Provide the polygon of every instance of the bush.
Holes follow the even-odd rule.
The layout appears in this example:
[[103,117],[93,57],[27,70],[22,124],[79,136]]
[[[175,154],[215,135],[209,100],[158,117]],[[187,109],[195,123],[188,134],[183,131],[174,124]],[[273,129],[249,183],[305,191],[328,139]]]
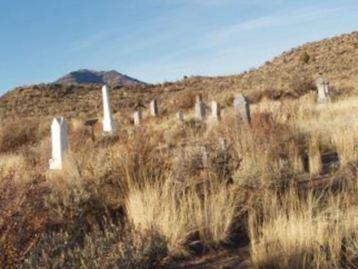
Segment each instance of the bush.
[[43,268],[92,268],[145,269],[160,268],[160,262],[167,254],[167,247],[165,239],[160,235],[154,231],[148,231],[145,233],[138,233],[133,229],[111,224],[106,224],[102,229],[95,227],[93,232],[87,234],[83,244],[71,240],[67,233],[62,231],[42,234],[39,241],[28,254],[22,264],[18,268],[22,269]]
[[0,152],[6,152],[13,151],[24,145],[33,143],[38,140],[38,124],[32,121],[27,121],[25,124],[21,122],[14,121],[10,122],[4,122],[0,128]]
[[300,59],[303,63],[307,64],[309,62],[310,58],[311,58],[309,54],[305,51],[301,56]]
[[315,90],[316,86],[315,87],[314,82],[311,76],[307,74],[302,74],[298,75],[295,75],[291,77],[289,84],[289,88],[293,91],[295,95],[294,97],[298,97],[311,91]]
[[191,91],[186,91],[184,92],[179,94],[175,100],[174,101],[174,106],[178,108],[176,109],[189,109],[193,107],[195,103],[195,101],[196,93]]

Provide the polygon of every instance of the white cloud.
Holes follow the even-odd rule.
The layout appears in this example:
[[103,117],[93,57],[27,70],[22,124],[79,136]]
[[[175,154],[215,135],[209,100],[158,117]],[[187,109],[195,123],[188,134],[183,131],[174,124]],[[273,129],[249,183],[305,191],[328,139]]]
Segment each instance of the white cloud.
[[277,14],[265,16],[241,22],[237,24],[231,25],[221,29],[217,30],[210,34],[209,39],[215,42],[223,41],[233,36],[233,35],[237,35],[243,32],[267,28],[286,26],[289,26],[321,18],[326,17],[338,11],[343,9],[343,7],[334,7],[336,8],[314,9],[308,9],[300,10],[283,14]]

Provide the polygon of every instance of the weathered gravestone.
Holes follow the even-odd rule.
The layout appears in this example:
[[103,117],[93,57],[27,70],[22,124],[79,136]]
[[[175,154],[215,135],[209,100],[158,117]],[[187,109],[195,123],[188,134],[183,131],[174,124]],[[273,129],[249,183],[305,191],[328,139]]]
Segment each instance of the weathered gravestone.
[[110,107],[109,89],[107,85],[104,85],[102,88],[103,108],[103,132],[106,133],[111,134],[115,134],[116,132],[116,128],[112,113],[111,106]]
[[217,140],[219,141],[220,149],[224,151],[226,151],[228,148],[226,139],[222,137],[221,137]]
[[133,113],[134,126],[135,125],[139,125],[142,118],[142,115],[141,110],[139,110]]
[[96,119],[90,119],[85,121],[84,125],[87,126],[89,126],[91,130],[91,138],[94,143],[95,141],[95,132],[94,127],[95,125],[98,121],[98,119],[94,118]]
[[318,92],[317,98],[317,102],[320,103],[325,103],[330,102],[329,89],[329,82],[327,79],[323,78],[319,78],[316,80],[317,94]]
[[216,101],[212,101],[211,106],[212,118],[215,120],[219,121],[221,118],[221,110],[220,106]]
[[182,111],[178,111],[176,115],[178,120],[181,122],[185,121],[184,120],[184,115]]
[[49,168],[52,170],[58,170],[62,169],[65,155],[68,149],[68,148],[67,125],[63,117],[59,118],[54,118],[51,127],[51,131],[52,153],[52,157],[49,161]]
[[200,121],[205,119],[206,113],[206,108],[205,104],[202,100],[202,98],[201,96],[197,96],[196,98],[195,107],[195,118]]
[[150,113],[152,116],[157,117],[158,115],[158,107],[157,100],[155,99],[153,99],[150,104]]
[[251,122],[250,107],[250,106],[246,98],[241,94],[239,95],[237,95],[234,99],[233,106],[234,104],[234,111],[235,115],[238,119],[242,119],[245,122],[249,124]]
[[201,153],[202,161],[203,168],[205,168],[209,167],[209,155],[208,150],[206,146],[201,146],[200,149]]

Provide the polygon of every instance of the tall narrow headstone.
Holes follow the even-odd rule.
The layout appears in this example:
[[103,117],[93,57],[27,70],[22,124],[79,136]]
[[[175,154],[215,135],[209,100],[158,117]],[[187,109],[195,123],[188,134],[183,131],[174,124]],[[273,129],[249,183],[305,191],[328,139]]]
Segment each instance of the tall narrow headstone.
[[221,150],[226,151],[227,149],[227,140],[226,142],[225,138],[221,137],[218,139]]
[[115,134],[116,130],[115,122],[114,121],[110,104],[109,91],[109,89],[107,85],[104,85],[102,88],[103,108],[103,131],[104,133]]
[[318,92],[317,98],[317,102],[320,103],[325,103],[330,102],[329,89],[329,82],[327,79],[323,78],[319,78],[316,80],[317,94]]
[[205,104],[202,100],[201,96],[197,96],[196,98],[195,109],[195,118],[200,121],[205,119],[206,113],[206,108]]
[[142,114],[140,110],[139,110],[133,113],[134,126],[135,125],[139,125],[142,118]]
[[241,118],[244,122],[249,123],[251,122],[250,107],[249,103],[248,102],[245,97],[241,94],[239,95],[237,95],[234,99],[233,106],[234,104],[234,112],[236,117]]
[[67,125],[63,117],[59,118],[54,118],[51,127],[51,131],[52,153],[52,157],[49,161],[49,168],[52,170],[58,170],[62,169],[63,165],[64,156],[66,153],[68,149],[68,148]]
[[178,120],[181,122],[185,121],[184,120],[184,115],[182,111],[178,111],[176,115]]
[[212,118],[215,120],[220,120],[221,118],[221,110],[220,106],[216,101],[212,101],[211,106]]
[[158,108],[157,99],[153,99],[150,104],[150,113],[152,116],[157,117],[158,115]]
[[200,149],[202,157],[202,160],[203,168],[207,168],[209,165],[209,156],[208,151],[206,146],[201,146]]

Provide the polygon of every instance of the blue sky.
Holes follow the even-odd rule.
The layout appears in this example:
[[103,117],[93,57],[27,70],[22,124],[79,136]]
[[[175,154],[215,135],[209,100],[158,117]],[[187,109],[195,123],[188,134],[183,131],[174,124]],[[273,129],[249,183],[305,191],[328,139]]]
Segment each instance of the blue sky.
[[112,0],[0,0],[0,93],[17,86],[43,82],[50,82],[71,71],[83,68],[99,70],[109,70],[114,69],[147,82],[154,83],[179,79],[186,75],[215,75],[236,74],[242,71],[259,65],[284,51],[303,43],[358,30],[358,0],[352,0],[294,0]]

